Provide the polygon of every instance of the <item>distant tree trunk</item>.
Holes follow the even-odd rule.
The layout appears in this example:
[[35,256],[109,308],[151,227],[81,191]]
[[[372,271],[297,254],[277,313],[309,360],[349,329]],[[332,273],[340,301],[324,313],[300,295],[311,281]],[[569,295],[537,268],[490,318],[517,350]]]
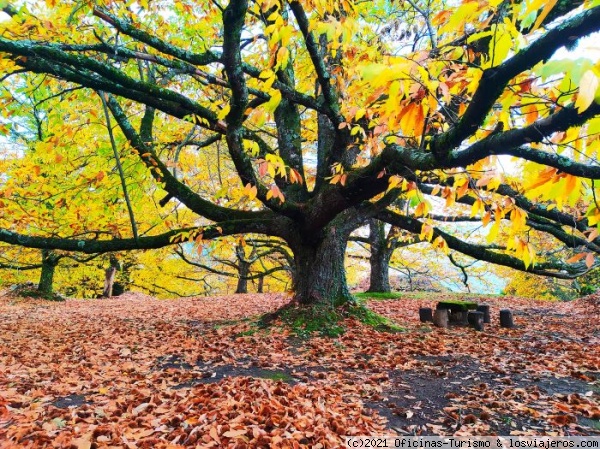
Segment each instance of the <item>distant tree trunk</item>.
[[237,261],[238,275],[238,280],[236,289],[235,293],[238,294],[248,293],[248,278],[250,271],[250,261],[246,259],[245,254],[244,248],[242,244],[238,243],[235,248]]
[[378,220],[372,218],[369,222],[370,231],[369,238],[371,252],[370,259],[370,279],[369,292],[391,292],[389,280],[389,264],[393,251],[393,247],[388,247],[385,232],[385,224]]
[[50,296],[53,292],[53,281],[56,268],[60,259],[53,251],[49,250],[42,250],[42,266],[40,278],[38,286],[38,292],[45,296]]
[[235,293],[248,293],[248,280],[250,264],[246,261],[240,260],[238,266],[238,278],[237,287]]
[[107,298],[112,297],[113,293],[113,287],[115,278],[119,265],[118,259],[114,255],[110,255],[110,266],[105,271],[105,279],[103,292],[102,297]]
[[258,278],[257,293],[263,293],[264,287],[264,276],[261,276]]

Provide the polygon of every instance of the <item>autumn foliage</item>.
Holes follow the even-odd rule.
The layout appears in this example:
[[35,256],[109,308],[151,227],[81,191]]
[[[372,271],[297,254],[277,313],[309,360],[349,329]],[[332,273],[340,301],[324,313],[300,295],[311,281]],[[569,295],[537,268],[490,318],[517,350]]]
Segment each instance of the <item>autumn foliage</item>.
[[[430,244],[442,255],[458,254],[535,274],[572,279],[594,267],[600,247],[597,191],[600,118],[598,63],[585,52],[586,38],[600,29],[600,7],[597,0],[559,1],[382,1],[262,0],[152,2],[49,2],[4,4],[0,32],[1,103],[7,115],[0,123],[8,144],[2,161],[0,242],[53,251],[100,253],[160,248],[184,242],[202,246],[205,241],[251,233],[279,238],[290,250],[292,285],[297,300],[305,304],[338,305],[353,301],[345,282],[344,260],[349,235],[374,218]],[[481,224],[478,233],[464,232],[463,220]]]

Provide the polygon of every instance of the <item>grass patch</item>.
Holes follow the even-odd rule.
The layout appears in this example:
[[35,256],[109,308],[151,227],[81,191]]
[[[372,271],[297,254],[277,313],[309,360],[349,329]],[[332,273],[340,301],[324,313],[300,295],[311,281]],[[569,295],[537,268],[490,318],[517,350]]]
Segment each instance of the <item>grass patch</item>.
[[66,301],[65,297],[57,293],[45,294],[41,292],[34,288],[20,288],[16,290],[16,295],[20,297],[27,298],[41,299],[51,301]]
[[259,374],[260,377],[265,379],[269,379],[275,381],[280,381],[288,383],[294,380],[292,376],[284,372],[280,371],[275,371],[261,370]]
[[363,292],[354,294],[354,296],[360,299],[396,299],[401,298],[405,295],[403,293],[395,292]]
[[404,332],[405,329],[397,325],[387,317],[378,314],[372,311],[363,305],[359,304],[359,305],[350,307],[348,310],[348,315],[354,317],[363,323],[372,327],[379,331],[396,333],[397,332]]
[[273,314],[269,314],[263,317],[262,322],[267,325],[274,319],[278,318],[282,321],[284,326],[289,327],[295,335],[302,338],[306,338],[315,333],[324,336],[335,338],[343,334],[345,330],[339,323],[343,318],[335,308],[317,305],[311,307],[290,305],[283,308]]
[[283,326],[291,329],[292,333],[301,338],[307,338],[315,334],[333,338],[341,336],[345,331],[343,320],[352,317],[367,325],[384,332],[403,332],[404,329],[396,325],[389,319],[370,310],[362,304],[347,304],[337,308],[320,305],[309,306],[288,305],[277,311],[263,316],[258,324],[262,327],[267,327],[279,320]]

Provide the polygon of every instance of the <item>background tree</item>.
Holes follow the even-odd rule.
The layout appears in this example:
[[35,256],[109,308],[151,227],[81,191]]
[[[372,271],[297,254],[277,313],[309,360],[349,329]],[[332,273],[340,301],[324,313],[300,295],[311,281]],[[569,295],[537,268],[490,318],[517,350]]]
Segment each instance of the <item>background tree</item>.
[[[597,156],[600,106],[594,99],[598,89],[597,62],[550,59],[559,50],[600,29],[600,7],[592,0],[581,2],[464,2],[457,8],[440,1],[319,2],[311,0],[231,0],[225,7],[214,1],[179,2],[169,9],[160,3],[108,3],[104,6],[65,2],[41,7],[17,5],[3,7],[11,19],[1,23],[0,66],[5,80],[36,73],[45,81],[75,87],[106,106],[121,131],[114,139],[121,152],[137,162],[164,192],[161,204],[183,205],[199,219],[171,223],[190,227],[171,231],[151,227],[154,236],[118,236],[89,240],[1,230],[0,241],[32,247],[93,253],[159,247],[187,240],[203,240],[241,233],[269,234],[284,240],[294,254],[294,294],[299,303],[333,305],[351,301],[345,280],[344,257],[349,234],[366,220],[374,217],[429,241],[441,251],[455,250],[474,258],[538,274],[566,278],[579,275],[593,265],[600,241],[592,228],[600,214],[595,202],[595,180],[600,178]],[[512,222],[504,245],[484,245],[457,237],[431,220],[432,197],[441,197],[450,213],[456,213],[455,204],[471,203],[471,214],[489,228],[488,241],[495,242],[503,218]],[[532,229],[552,235],[559,242],[590,254],[576,264],[538,256],[529,236]],[[199,185],[203,153],[222,157],[221,189],[213,193]],[[512,181],[500,171],[497,156],[502,154],[524,159],[526,176]],[[410,17],[411,33],[421,33],[416,40],[400,25],[384,34],[389,17]],[[407,211],[394,208],[393,201],[402,193],[412,204]],[[79,117],[91,117],[91,112],[72,110]],[[32,96],[32,88],[20,90],[21,96]],[[201,139],[187,146],[187,135]]]
[[402,233],[402,231],[392,226],[388,226],[383,222],[376,219],[369,219],[368,224],[369,232],[367,237],[363,237],[356,235],[350,236],[350,241],[363,243],[369,246],[369,283],[368,292],[391,292],[389,271],[391,258],[396,249],[416,244],[420,241],[415,238],[413,234]]
[[[215,275],[229,277],[237,279],[235,293],[248,293],[248,281],[256,281],[258,294],[264,292],[265,278],[273,277],[274,273],[284,271],[289,273],[293,264],[293,257],[283,242],[273,239],[265,239],[248,236],[245,238],[241,238],[234,242],[229,239],[223,239],[221,244],[213,245],[208,252],[201,251],[198,258],[187,255],[181,246],[174,251],[182,260],[188,264]],[[274,278],[278,283],[283,284],[283,291],[287,283],[287,275],[282,278]],[[282,290],[281,285],[278,290]]]

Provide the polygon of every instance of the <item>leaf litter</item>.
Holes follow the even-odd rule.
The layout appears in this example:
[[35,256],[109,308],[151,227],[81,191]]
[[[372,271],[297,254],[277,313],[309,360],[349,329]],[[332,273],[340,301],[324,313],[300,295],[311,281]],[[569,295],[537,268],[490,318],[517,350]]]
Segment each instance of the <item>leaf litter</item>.
[[[428,299],[372,300],[367,306],[407,329],[401,333],[383,333],[349,318],[345,323],[346,333],[337,338],[319,337],[299,339],[284,327],[256,328],[256,317],[282,307],[290,298],[283,294],[237,295],[159,301],[145,295],[132,294],[109,300],[69,300],[57,303],[0,296],[0,448],[263,448],[342,448],[345,435],[600,435],[600,328],[598,295],[567,303],[551,303],[518,298],[482,298],[491,306],[493,318],[482,333],[463,327],[440,329],[418,322],[418,307],[432,306],[445,295],[435,293]],[[500,308],[512,308],[517,327],[502,329],[496,319]]]

